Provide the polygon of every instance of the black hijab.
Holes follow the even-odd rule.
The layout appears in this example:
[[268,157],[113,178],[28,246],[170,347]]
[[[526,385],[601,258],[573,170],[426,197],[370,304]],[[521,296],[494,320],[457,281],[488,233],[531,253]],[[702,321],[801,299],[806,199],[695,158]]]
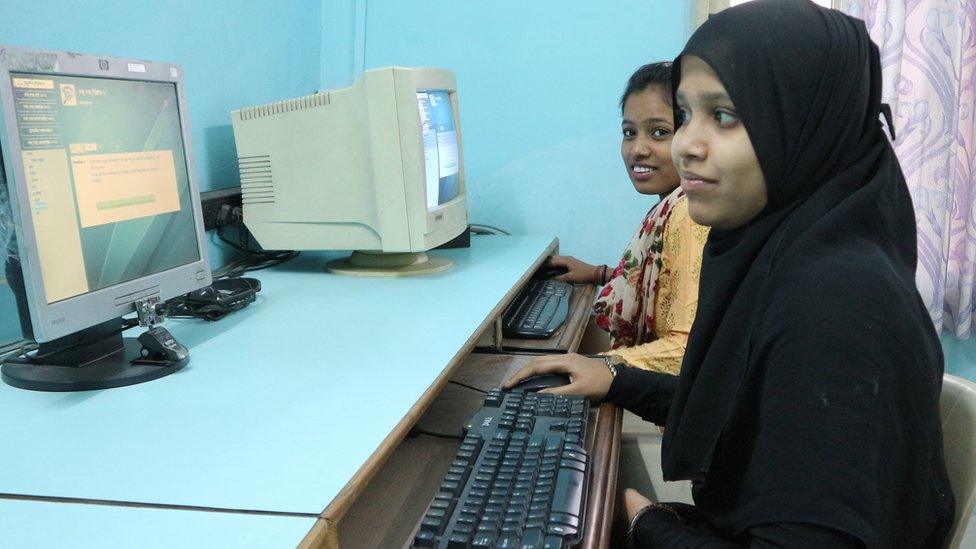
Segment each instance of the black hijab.
[[[881,72],[879,54],[861,21],[805,0],[761,0],[726,10],[708,20],[693,36],[680,56],[694,55],[705,61],[721,79],[747,130],[766,181],[769,204],[747,226],[732,230],[712,230],[704,252],[698,309],[664,436],[663,465],[665,479],[693,479],[696,503],[717,526],[736,533],[759,523],[784,521],[820,524],[854,534],[870,546],[898,540],[901,546],[923,545],[945,534],[945,513],[951,521],[952,498],[945,472],[938,409],[942,370],[941,346],[915,285],[916,231],[912,202],[899,165],[880,123]],[[673,66],[674,89],[680,85],[681,56]],[[927,526],[904,533],[921,522]]]

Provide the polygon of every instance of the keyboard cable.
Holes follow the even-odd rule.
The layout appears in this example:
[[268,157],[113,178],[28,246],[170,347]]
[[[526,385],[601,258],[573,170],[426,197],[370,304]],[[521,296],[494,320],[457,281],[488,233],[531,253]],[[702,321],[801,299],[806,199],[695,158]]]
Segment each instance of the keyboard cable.
[[450,380],[448,382],[471,390],[483,394],[487,394],[488,391],[478,388],[461,382]]

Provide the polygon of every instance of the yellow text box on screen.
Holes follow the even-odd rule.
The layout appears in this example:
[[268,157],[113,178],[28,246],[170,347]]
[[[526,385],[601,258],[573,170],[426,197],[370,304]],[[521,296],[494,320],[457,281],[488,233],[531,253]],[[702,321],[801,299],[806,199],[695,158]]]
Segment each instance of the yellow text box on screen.
[[90,227],[178,211],[180,207],[176,174],[171,150],[150,151],[74,156],[71,160],[81,227]]

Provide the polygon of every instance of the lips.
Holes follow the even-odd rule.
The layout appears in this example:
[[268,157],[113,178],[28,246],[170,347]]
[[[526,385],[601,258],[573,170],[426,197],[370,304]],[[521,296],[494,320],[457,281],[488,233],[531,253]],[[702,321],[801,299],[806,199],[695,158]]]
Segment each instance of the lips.
[[687,193],[692,193],[704,190],[713,187],[718,184],[716,180],[710,179],[693,172],[680,171],[681,181],[681,188]]
[[645,181],[650,179],[657,173],[658,169],[657,167],[640,164],[636,164],[631,167],[630,172],[633,179],[637,181]]

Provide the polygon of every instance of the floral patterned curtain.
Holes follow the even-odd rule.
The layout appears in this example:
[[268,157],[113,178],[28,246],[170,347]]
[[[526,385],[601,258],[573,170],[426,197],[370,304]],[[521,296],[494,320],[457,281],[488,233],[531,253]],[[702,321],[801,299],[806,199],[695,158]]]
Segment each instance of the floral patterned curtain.
[[884,99],[893,109],[897,139],[894,144],[914,200],[918,230],[919,263],[916,277],[919,289],[935,323],[961,338],[968,338],[973,331],[974,289],[976,282],[976,125],[974,106],[976,102],[976,0],[843,0],[841,10],[864,20],[875,42],[880,45],[884,84]]

